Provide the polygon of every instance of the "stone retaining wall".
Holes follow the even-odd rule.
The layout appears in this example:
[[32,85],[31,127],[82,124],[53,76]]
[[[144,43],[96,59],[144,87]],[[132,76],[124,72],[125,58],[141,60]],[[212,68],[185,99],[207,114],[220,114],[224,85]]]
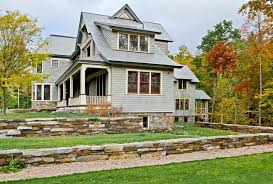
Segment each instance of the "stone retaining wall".
[[211,123],[200,122],[196,122],[195,124],[200,127],[209,128],[217,129],[226,130],[243,133],[253,134],[260,133],[273,133],[273,127],[268,127],[250,126],[246,125],[230,124]]
[[121,144],[111,144],[99,146],[81,146],[57,148],[38,149],[28,150],[4,150],[0,151],[0,165],[5,165],[8,159],[14,158],[29,165],[36,165],[53,164],[77,162],[82,162],[102,160],[124,159],[137,158],[144,158],[158,156],[165,156],[175,154],[180,154],[198,151],[214,150],[218,149],[235,148],[273,143],[273,134],[251,134],[247,135],[238,135],[215,137],[189,138],[144,142],[140,142]]
[[73,119],[69,119],[57,118],[55,119],[51,118],[37,119],[15,120],[0,120],[0,137],[10,136],[13,137],[19,137],[42,136],[48,136],[71,135],[85,135],[103,133],[121,133],[140,132],[144,131],[143,128],[142,117],[115,117],[113,118],[105,118]]

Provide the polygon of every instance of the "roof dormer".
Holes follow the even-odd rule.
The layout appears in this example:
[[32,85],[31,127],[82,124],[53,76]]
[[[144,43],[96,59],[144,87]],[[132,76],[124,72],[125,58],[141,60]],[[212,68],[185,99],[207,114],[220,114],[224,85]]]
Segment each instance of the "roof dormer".
[[125,6],[124,6],[113,15],[112,18],[113,19],[117,18],[122,19],[130,20],[135,21],[142,24],[142,22],[140,20],[129,6],[127,3]]

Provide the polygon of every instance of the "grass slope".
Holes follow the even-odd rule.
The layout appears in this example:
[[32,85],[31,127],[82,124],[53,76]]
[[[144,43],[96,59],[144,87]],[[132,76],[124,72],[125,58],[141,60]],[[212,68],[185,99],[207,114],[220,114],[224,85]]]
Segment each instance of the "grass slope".
[[64,147],[80,145],[99,145],[111,143],[124,143],[146,141],[169,139],[188,137],[214,136],[226,135],[237,134],[237,133],[227,131],[196,127],[195,125],[191,124],[183,124],[179,123],[175,125],[174,130],[160,133],[138,133],[116,134],[107,134],[109,135],[103,134],[98,135],[78,136],[67,136],[45,137],[39,137],[17,138],[0,138],[0,150],[15,149],[28,149],[41,148],[60,147]]
[[35,183],[44,184],[59,184],[63,183],[68,184],[88,184],[92,183],[101,184],[147,184],[145,183],[154,184],[164,184],[168,183],[177,184],[229,184],[233,183],[236,184],[273,184],[273,178],[272,172],[273,168],[273,153],[268,154],[264,154],[238,157],[221,159],[189,162],[188,163],[172,164],[160,166],[140,167],[141,168],[122,169],[107,171],[103,171],[57,177],[13,182],[7,182],[7,184],[37,184]]

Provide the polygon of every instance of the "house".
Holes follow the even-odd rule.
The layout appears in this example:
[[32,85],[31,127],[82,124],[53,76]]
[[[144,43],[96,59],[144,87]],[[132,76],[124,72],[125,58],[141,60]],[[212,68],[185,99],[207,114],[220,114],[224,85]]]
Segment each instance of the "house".
[[143,117],[143,124],[144,128],[155,129],[169,129],[172,125],[174,108],[175,104],[174,99],[174,69],[181,69],[182,66],[173,61],[167,56],[168,52],[168,44],[173,41],[161,24],[143,21],[139,19],[127,4],[111,16],[82,12],[80,18],[77,37],[71,37],[55,35],[50,35],[48,39],[48,45],[41,49],[40,52],[51,53],[51,59],[37,66],[35,72],[48,74],[48,78],[42,83],[33,83],[32,90],[32,109],[57,109],[57,111],[84,112],[89,104],[97,105],[103,102],[108,103],[115,107],[122,107],[124,114],[131,114]]
[[191,122],[200,121],[208,121],[208,102],[211,98],[202,90],[198,89],[196,89],[196,84],[200,82],[199,80],[190,69],[187,65],[182,67],[184,68],[180,69],[175,68],[174,71],[174,96],[175,106],[173,116],[175,117],[175,121]]

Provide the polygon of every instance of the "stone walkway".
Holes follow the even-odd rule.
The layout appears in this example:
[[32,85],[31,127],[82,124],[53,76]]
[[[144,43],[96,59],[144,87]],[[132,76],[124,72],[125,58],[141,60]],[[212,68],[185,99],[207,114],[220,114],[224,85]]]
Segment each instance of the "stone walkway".
[[55,176],[66,175],[76,173],[82,173],[95,171],[116,169],[123,168],[128,168],[144,166],[161,165],[172,163],[179,163],[197,160],[206,160],[210,159],[231,157],[245,155],[258,154],[260,153],[273,152],[273,145],[261,145],[259,146],[255,146],[239,148],[232,149],[218,150],[203,151],[183,154],[181,155],[173,155],[161,157],[156,157],[141,159],[116,160],[85,162],[81,162],[65,164],[55,165],[51,165],[35,167],[30,167],[16,173],[4,174],[0,174],[0,181],[17,180],[23,179],[38,178],[50,177]]

